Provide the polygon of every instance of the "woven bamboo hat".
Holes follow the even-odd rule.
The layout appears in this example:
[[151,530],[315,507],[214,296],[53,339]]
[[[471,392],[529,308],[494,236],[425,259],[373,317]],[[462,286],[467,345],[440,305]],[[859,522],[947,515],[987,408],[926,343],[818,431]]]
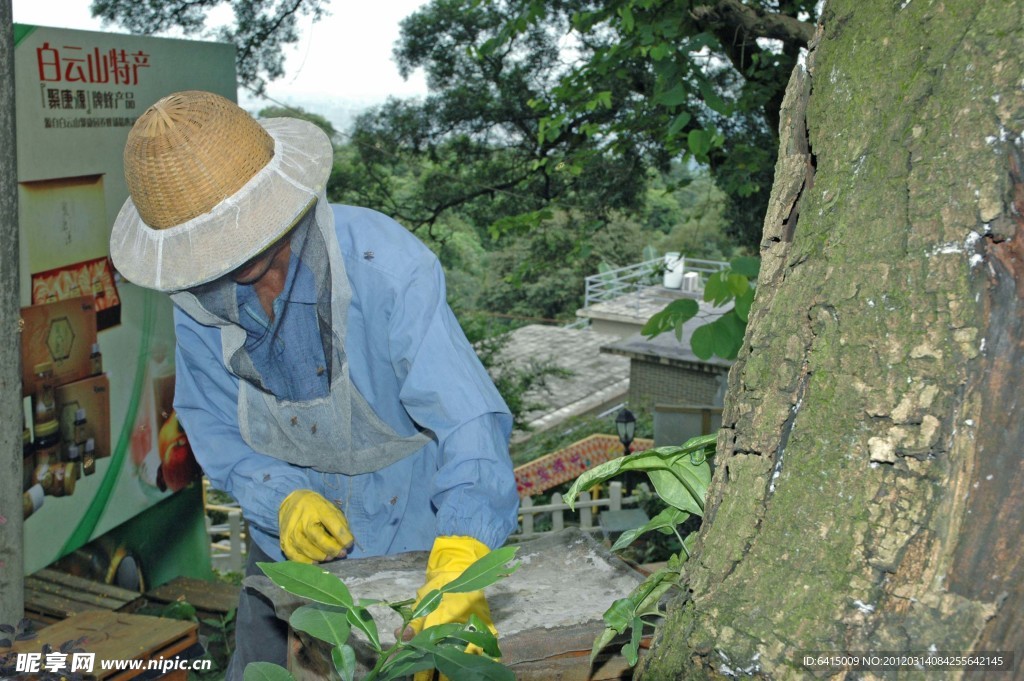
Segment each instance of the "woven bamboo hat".
[[232,102],[214,93],[186,90],[161,99],[139,117],[128,136],[124,154],[125,175],[130,194],[114,224],[110,240],[111,256],[115,267],[132,283],[162,291],[178,291],[214,280],[236,269],[284,235],[323,192],[332,162],[332,146],[325,133],[316,126],[300,119],[278,118],[257,121]]

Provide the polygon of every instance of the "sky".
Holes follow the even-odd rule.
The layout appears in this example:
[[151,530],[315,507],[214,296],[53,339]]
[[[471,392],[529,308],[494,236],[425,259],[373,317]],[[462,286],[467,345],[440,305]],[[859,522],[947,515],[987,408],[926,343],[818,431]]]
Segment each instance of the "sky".
[[[408,81],[402,79],[391,55],[392,49],[399,36],[399,21],[416,10],[426,0],[380,0],[371,3],[364,0],[332,0],[328,6],[329,14],[314,24],[308,16],[300,18],[301,36],[298,43],[285,49],[285,75],[267,86],[268,95],[278,102],[302,107],[325,116],[343,130],[355,114],[369,106],[383,102],[389,96],[414,97],[426,94],[425,78],[421,72],[414,73]],[[90,0],[12,0],[14,22],[88,30],[122,31],[116,27],[103,27],[99,19],[91,18],[89,10]],[[240,90],[239,102],[246,110],[255,111],[274,102],[257,99]]]

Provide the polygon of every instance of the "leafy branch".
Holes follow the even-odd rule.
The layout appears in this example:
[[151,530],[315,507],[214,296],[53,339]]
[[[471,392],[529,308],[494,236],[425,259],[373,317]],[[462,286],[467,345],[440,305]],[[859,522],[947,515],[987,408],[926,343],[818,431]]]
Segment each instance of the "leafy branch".
[[[355,599],[341,579],[318,566],[289,562],[257,564],[277,586],[294,595],[314,602],[297,608],[288,619],[291,627],[330,645],[332,662],[342,681],[352,681],[356,670],[355,650],[347,641],[354,630],[361,632],[376,655],[376,662],[364,681],[389,681],[429,669],[436,669],[453,681],[472,681],[477,680],[512,681],[515,675],[497,661],[500,655],[497,639],[479,617],[471,615],[468,622],[444,624],[425,628],[408,641],[399,639],[390,647],[383,644],[376,624],[368,608],[377,605],[389,607],[402,617],[401,632],[414,620],[424,617],[437,609],[444,594],[478,591],[515,572],[519,563],[508,566],[519,547],[504,547],[491,552],[470,565],[460,576],[438,589],[430,591],[415,606],[411,599],[395,602]],[[244,681],[295,681],[287,670],[271,663],[259,662],[246,666]],[[464,652],[468,644],[479,647],[483,654],[475,655]]]
[[[730,267],[710,275],[705,285],[703,299],[719,308],[733,302],[733,307],[713,321],[695,329],[690,340],[691,349],[698,358],[706,360],[716,354],[725,359],[735,359],[742,344],[746,329],[750,309],[754,299],[755,289],[752,283],[758,276],[761,259],[754,257],[740,257],[731,261]],[[672,302],[650,318],[640,332],[650,339],[667,331],[674,331],[677,340],[682,340],[684,325],[699,314],[700,307],[695,299],[680,299]]]
[[654,531],[677,535],[682,545],[682,552],[672,556],[665,566],[650,575],[627,596],[612,603],[603,616],[607,626],[595,641],[591,655],[591,661],[617,637],[630,630],[630,639],[621,649],[631,667],[636,664],[644,628],[654,626],[653,620],[663,615],[659,601],[669,589],[679,585],[683,563],[689,557],[695,534],[688,535],[685,539],[679,535],[679,527],[692,515],[703,516],[705,499],[712,472],[706,459],[715,451],[716,435],[705,435],[690,439],[681,446],[660,447],[612,460],[591,469],[580,476],[562,498],[571,509],[580,493],[627,471],[642,471],[648,475],[658,496],[669,506],[643,526],[623,533],[612,547],[613,552],[625,548],[643,534]]

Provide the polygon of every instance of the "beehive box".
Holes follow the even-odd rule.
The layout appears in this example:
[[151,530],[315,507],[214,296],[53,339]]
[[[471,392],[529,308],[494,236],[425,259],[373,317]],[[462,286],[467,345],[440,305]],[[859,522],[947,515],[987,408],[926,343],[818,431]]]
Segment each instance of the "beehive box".
[[[620,645],[612,644],[592,668],[588,659],[595,638],[604,628],[602,615],[614,600],[625,597],[644,578],[587,534],[573,527],[522,543],[517,559],[521,566],[513,575],[487,588],[485,592],[499,636],[503,663],[514,671],[520,681],[596,681],[629,677],[629,666],[618,653]],[[368,559],[340,560],[322,566],[342,579],[355,597],[396,601],[412,597],[422,584],[428,553],[420,552]],[[301,635],[295,637],[301,645],[290,647],[289,669],[298,681],[335,678],[328,647]],[[268,596],[280,617],[286,620],[304,601],[278,588],[265,576],[248,577],[245,583]],[[401,625],[400,617],[388,608],[371,608],[385,647],[394,643],[393,631]],[[358,639],[351,641],[364,674],[371,656],[370,648]]]
[[[76,671],[87,681],[125,681],[141,676],[147,679],[159,678],[163,681],[186,681],[188,673],[185,669],[168,671],[160,675],[161,665],[155,670],[148,667],[149,661],[170,660],[184,653],[183,657],[190,658],[201,651],[193,648],[198,643],[196,623],[176,620],[100,610],[78,613],[41,630],[35,639],[18,642],[11,651],[17,654],[40,654],[44,645],[49,644],[58,655],[62,646],[68,642],[79,641],[73,650],[94,656],[88,668]],[[54,665],[58,663],[63,667],[53,671],[69,675],[72,663],[71,653],[63,660],[53,660]],[[136,666],[140,668],[104,669],[102,661],[122,661],[122,667]],[[28,681],[38,676],[29,672],[17,677]],[[47,664],[47,655],[42,655],[41,665]]]

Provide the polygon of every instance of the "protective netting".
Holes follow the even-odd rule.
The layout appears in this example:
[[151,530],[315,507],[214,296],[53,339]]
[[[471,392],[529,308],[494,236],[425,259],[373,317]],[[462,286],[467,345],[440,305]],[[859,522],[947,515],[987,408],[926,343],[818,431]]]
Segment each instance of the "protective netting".
[[[315,284],[317,321],[329,387],[326,395],[302,400],[283,399],[270,390],[254,364],[246,347],[247,333],[239,323],[238,286],[228,277],[172,295],[176,304],[201,324],[220,327],[223,361],[239,379],[238,419],[241,435],[253,449],[278,459],[329,473],[355,475],[378,470],[413,453],[427,443],[430,435],[419,432],[403,437],[377,415],[351,381],[344,344],[348,306],[352,296],[333,222],[333,212],[322,192],[313,210],[300,219],[291,235],[291,257],[298,259],[297,269],[307,271]],[[279,308],[274,329],[282,329],[292,314],[303,314],[302,303],[289,287],[278,294]],[[287,354],[282,362],[301,360],[298,354]],[[294,287],[300,276],[289,279]]]
[[162,291],[177,291],[209,282],[235,269],[274,242],[304,214],[323,190],[332,161],[331,145],[325,134],[313,124],[298,119],[278,118],[260,122],[274,140],[274,157],[236,193],[220,202],[208,212],[173,227],[155,229],[143,222],[131,198],[124,204],[115,222],[111,237],[111,256],[116,268],[132,283]]

